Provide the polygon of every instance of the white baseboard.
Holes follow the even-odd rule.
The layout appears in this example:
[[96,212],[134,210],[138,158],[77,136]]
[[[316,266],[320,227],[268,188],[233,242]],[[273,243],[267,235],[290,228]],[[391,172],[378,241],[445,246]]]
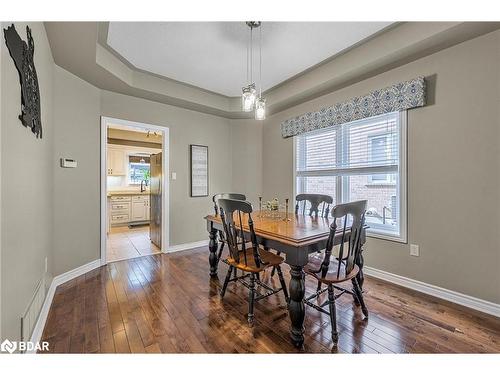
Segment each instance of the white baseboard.
[[[98,259],[57,276],[53,278],[47,293],[41,310],[32,334],[30,340],[32,342],[38,342],[41,340],[43,332],[48,315],[57,286],[75,278],[101,266],[101,260]],[[35,354],[35,352],[28,351],[27,354]]]
[[209,241],[210,240],[204,240],[200,241],[188,243],[187,243],[171,246],[170,245],[165,253],[169,253],[181,251],[188,250],[199,247],[206,246],[208,245]]
[[379,279],[430,295],[436,297],[464,306],[498,317],[500,317],[500,304],[498,304],[454,291],[398,275],[370,267],[364,267],[363,269],[365,274]]
[[55,277],[54,278],[52,284],[55,284],[56,287],[66,282],[86,273],[92,270],[101,266],[101,259],[97,259],[93,261],[88,263],[69,271]]

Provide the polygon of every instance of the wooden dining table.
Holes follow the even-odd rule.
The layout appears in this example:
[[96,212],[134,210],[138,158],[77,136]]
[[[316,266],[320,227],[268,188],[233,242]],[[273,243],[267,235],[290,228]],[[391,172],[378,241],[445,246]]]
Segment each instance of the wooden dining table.
[[[304,330],[305,308],[304,300],[305,292],[304,267],[308,261],[309,254],[325,249],[333,219],[281,212],[255,211],[251,214],[257,240],[261,246],[267,249],[273,249],[286,255],[285,261],[290,267],[290,279],[289,288],[290,300],[288,306],[289,315],[291,323],[290,334],[292,342],[298,347],[302,346],[304,339]],[[218,259],[217,255],[218,247],[218,233],[224,229],[219,215],[212,214],[205,217],[209,234],[209,254],[210,276],[217,277]],[[362,252],[366,239],[366,231],[364,227],[361,236],[362,247],[355,261],[360,270],[357,278],[360,288],[362,288],[364,279],[363,272],[363,256]],[[248,216],[244,214],[243,223],[243,231],[248,234]],[[338,245],[342,237],[341,228],[335,238],[334,245]],[[345,236],[347,242],[350,236]]]

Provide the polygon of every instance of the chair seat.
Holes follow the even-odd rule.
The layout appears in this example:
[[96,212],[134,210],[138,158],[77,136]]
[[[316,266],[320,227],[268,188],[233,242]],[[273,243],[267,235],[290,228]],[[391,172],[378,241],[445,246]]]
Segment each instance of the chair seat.
[[228,264],[246,272],[260,272],[268,267],[272,267],[281,264],[284,260],[284,258],[266,250],[260,249],[259,250],[260,257],[264,264],[259,267],[256,266],[255,261],[253,255],[253,248],[246,249],[246,255],[247,263],[246,265],[244,259],[245,259],[244,255],[242,251],[240,251],[240,262],[238,262],[230,256],[225,260]]
[[323,283],[326,284],[340,283],[349,280],[353,278],[357,275],[359,271],[359,267],[355,264],[353,268],[347,275],[344,263],[341,263],[339,276],[337,277],[338,264],[339,266],[338,260],[332,256],[330,262],[328,270],[324,278],[321,276],[321,272],[317,273],[313,271],[320,270],[324,255],[316,253],[316,254],[310,256],[308,263],[304,268],[304,272],[312,276]]

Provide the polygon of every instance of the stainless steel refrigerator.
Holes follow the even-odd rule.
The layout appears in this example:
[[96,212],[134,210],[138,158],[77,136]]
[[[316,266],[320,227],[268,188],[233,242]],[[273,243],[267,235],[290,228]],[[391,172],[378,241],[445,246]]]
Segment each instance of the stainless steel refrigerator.
[[161,249],[162,231],[162,153],[161,153],[151,155],[150,160],[150,238],[152,242]]

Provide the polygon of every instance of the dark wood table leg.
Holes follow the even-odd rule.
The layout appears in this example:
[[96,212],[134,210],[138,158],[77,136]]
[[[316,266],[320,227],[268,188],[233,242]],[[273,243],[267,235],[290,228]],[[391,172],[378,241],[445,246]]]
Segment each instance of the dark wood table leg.
[[363,290],[364,276],[363,270],[364,262],[363,252],[363,248],[361,247],[359,254],[357,258],[356,264],[358,265],[359,269],[358,275],[356,277],[359,287],[361,291]]
[[353,289],[352,289],[354,301],[356,306],[360,306],[360,302],[357,296],[354,284],[355,284],[355,280],[359,283],[358,284],[361,294],[362,292],[362,286],[364,282],[364,276],[363,271],[364,259],[362,253],[362,247],[358,256],[355,261],[355,264],[359,266],[359,271],[357,275],[354,280],[352,278]]
[[210,276],[212,277],[216,277],[217,275],[218,258],[217,255],[218,246],[217,235],[217,230],[213,228],[213,225],[212,225],[209,232],[209,239],[210,237],[209,245],[209,249],[210,253],[209,254]]
[[304,330],[305,306],[303,301],[305,294],[305,287],[303,266],[291,266],[290,274],[291,278],[289,286],[290,301],[288,307],[291,323],[291,337],[293,344],[297,347],[302,347],[304,340]]

